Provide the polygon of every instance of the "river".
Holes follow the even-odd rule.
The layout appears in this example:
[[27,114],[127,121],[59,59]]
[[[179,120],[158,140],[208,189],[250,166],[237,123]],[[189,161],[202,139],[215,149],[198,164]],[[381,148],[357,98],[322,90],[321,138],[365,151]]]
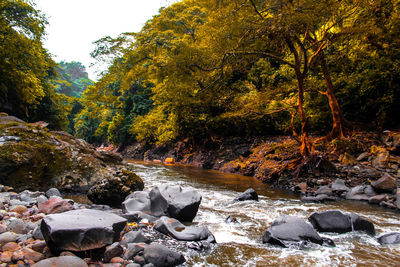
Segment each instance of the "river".
[[[203,198],[197,215],[193,224],[207,226],[214,235],[218,244],[206,252],[200,253],[188,250],[183,251],[187,261],[186,266],[396,266],[400,265],[400,246],[382,246],[372,237],[360,232],[355,232],[343,234],[320,234],[334,240],[337,246],[333,248],[318,246],[302,250],[292,249],[284,249],[260,243],[262,235],[275,219],[283,215],[297,216],[306,219],[314,212],[328,210],[340,210],[344,212],[354,212],[373,222],[378,236],[385,233],[400,231],[400,218],[398,213],[361,203],[344,201],[327,204],[301,203],[298,197],[287,192],[273,189],[254,178],[237,175],[204,170],[192,167],[153,165],[130,161],[129,166],[144,180],[146,189],[160,184],[177,185],[184,187],[190,186],[196,188],[201,194]],[[259,193],[259,202],[250,201],[240,202],[232,204],[232,200],[240,193],[251,187]],[[225,219],[230,215],[236,216],[240,224],[226,223]]]

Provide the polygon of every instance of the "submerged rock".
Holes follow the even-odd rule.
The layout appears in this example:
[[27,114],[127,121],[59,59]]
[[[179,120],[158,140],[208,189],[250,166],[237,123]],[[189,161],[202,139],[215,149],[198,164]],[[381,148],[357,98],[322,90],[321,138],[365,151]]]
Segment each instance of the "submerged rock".
[[302,242],[306,241],[321,245],[326,244],[334,247],[333,241],[329,239],[325,239],[320,236],[312,226],[312,225],[301,219],[297,217],[289,216],[284,216],[279,218],[273,222],[271,227],[265,232],[262,238],[263,243],[267,243],[284,247],[288,247],[292,245],[300,246]]
[[41,226],[42,233],[49,248],[55,251],[69,250],[72,251],[82,251],[100,248],[113,243],[119,240],[121,231],[123,230],[126,224],[126,219],[110,213],[94,210],[83,209],[66,212],[61,214],[54,214],[46,216],[42,221]]
[[258,201],[258,195],[254,189],[250,188],[248,189],[233,200],[233,203],[241,201],[251,200]]
[[400,233],[396,232],[394,232],[392,233],[385,234],[379,237],[378,237],[377,241],[382,245],[388,244],[386,245],[400,244]]
[[215,239],[211,232],[205,227],[186,226],[181,223],[177,220],[164,216],[157,220],[154,225],[154,229],[164,234],[172,237],[178,240],[187,241],[198,241],[205,240],[210,243],[215,243]]

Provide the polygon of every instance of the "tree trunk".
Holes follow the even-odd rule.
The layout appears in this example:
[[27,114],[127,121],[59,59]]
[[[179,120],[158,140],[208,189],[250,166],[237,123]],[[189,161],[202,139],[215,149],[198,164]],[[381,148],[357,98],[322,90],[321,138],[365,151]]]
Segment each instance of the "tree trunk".
[[331,140],[337,138],[343,138],[343,121],[341,113],[340,106],[334,93],[334,89],[330,75],[324,56],[322,54],[321,59],[321,65],[327,88],[326,93],[327,99],[328,97],[329,105],[331,110],[333,121],[332,129],[330,133],[325,137],[329,140]]
[[308,133],[308,120],[306,117],[303,106],[304,104],[304,80],[299,70],[296,70],[296,74],[298,82],[298,110],[300,118],[301,124],[301,132],[300,139],[301,143],[300,154],[304,157],[308,157],[312,151],[312,145],[309,138]]

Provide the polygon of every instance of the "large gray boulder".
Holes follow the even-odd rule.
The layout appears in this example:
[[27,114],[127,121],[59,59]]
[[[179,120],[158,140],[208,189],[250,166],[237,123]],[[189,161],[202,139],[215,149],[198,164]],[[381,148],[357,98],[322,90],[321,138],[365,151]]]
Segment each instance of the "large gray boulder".
[[164,216],[157,220],[154,225],[154,229],[164,234],[172,237],[178,240],[187,241],[199,241],[204,240],[210,243],[215,243],[215,239],[211,232],[205,227],[186,226],[181,223],[177,220]]
[[202,197],[194,188],[183,188],[179,186],[174,186],[162,185],[154,188],[149,192],[136,192],[133,194],[126,200],[122,204],[122,210],[128,214],[139,212],[138,211],[150,214],[153,216],[158,217],[165,216],[177,219],[181,221],[191,222],[196,216]]
[[185,260],[184,256],[180,253],[173,251],[166,247],[162,245],[155,243],[149,245],[144,248],[143,256],[147,263],[150,263],[157,267],[172,266],[176,266],[181,264],[185,262]]
[[70,251],[84,251],[103,247],[112,244],[120,239],[120,235],[126,224],[127,220],[117,215],[101,211],[95,210],[81,209],[83,210],[75,210],[59,214],[54,214],[46,216],[42,221],[41,226],[41,231],[48,247],[55,251],[69,250]]
[[284,216],[279,218],[273,222],[271,227],[267,229],[262,238],[263,243],[267,243],[284,247],[288,247],[293,245],[297,246],[306,241],[321,245],[326,244],[331,246],[335,246],[332,240],[322,238],[310,224],[303,220],[297,217],[289,216]]
[[375,235],[375,231],[373,223],[353,213],[347,214],[343,213],[338,210],[329,211],[319,212],[314,213],[309,217],[309,221],[318,232],[325,232],[344,233],[354,231],[363,231],[371,235]]

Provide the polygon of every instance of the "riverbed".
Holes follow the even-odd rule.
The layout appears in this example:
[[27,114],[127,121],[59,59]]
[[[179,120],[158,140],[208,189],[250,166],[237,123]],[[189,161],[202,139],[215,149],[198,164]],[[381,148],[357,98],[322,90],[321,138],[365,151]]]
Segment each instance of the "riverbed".
[[[129,166],[145,181],[145,190],[160,184],[177,185],[184,187],[190,186],[196,188],[201,194],[203,198],[197,215],[193,224],[207,226],[214,235],[218,244],[207,251],[200,253],[189,250],[182,251],[187,259],[186,266],[398,266],[400,259],[400,246],[383,246],[378,243],[375,238],[361,232],[355,232],[343,234],[320,234],[334,240],[336,247],[332,248],[315,245],[311,248],[301,250],[288,248],[284,249],[260,243],[262,235],[275,219],[284,215],[296,216],[306,219],[314,212],[328,210],[340,210],[344,212],[353,212],[373,222],[378,236],[386,233],[400,231],[400,218],[398,213],[359,202],[340,201],[328,204],[302,203],[298,197],[287,192],[270,188],[265,184],[255,178],[182,166],[168,166],[128,161]],[[251,187],[255,189],[259,195],[259,202],[249,201],[239,202],[232,204],[232,200],[240,193]],[[226,223],[225,219],[230,215],[235,216],[240,223]]]

